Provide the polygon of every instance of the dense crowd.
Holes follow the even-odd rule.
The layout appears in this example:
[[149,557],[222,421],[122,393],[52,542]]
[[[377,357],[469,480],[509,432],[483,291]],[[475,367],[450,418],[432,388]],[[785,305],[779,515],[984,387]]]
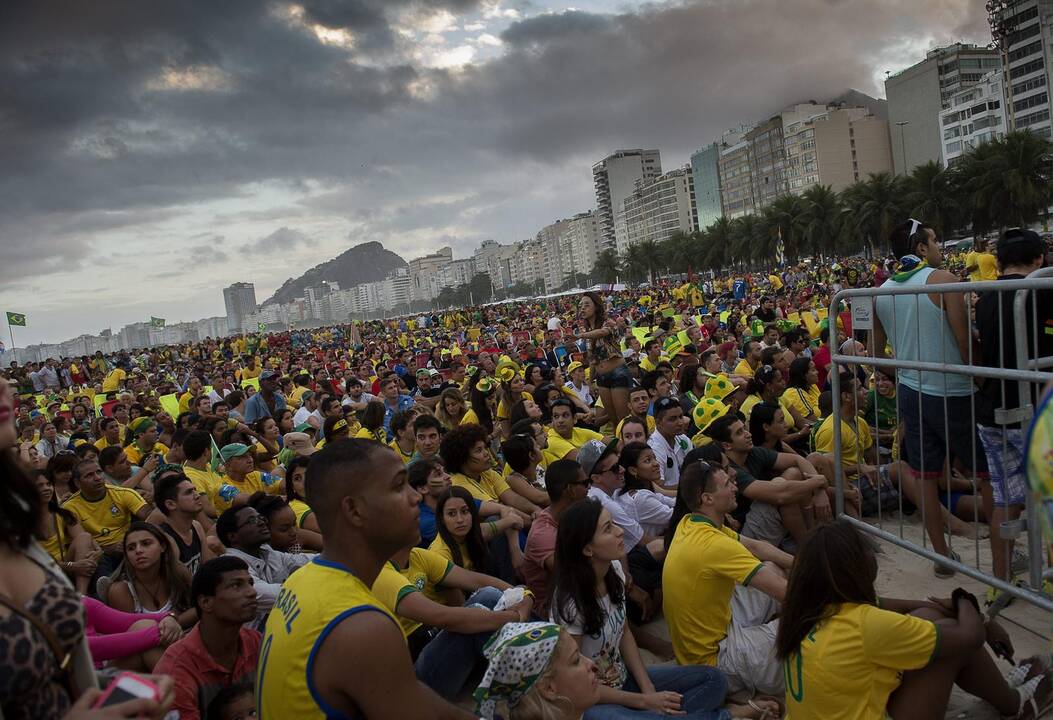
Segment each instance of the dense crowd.
[[[829,308],[840,289],[1019,278],[1046,264],[1046,246],[1034,232],[1008,231],[991,254],[981,245],[946,262],[933,229],[912,221],[892,232],[893,260],[845,258],[714,277],[685,277],[621,291],[583,293],[316,329],[230,338],[9,366],[0,380],[0,568],[0,718],[162,717],[170,708],[186,719],[337,717],[690,718],[942,718],[954,683],[1011,717],[1037,718],[1053,697],[1051,669],[1043,658],[1028,658],[1005,675],[984,646],[1011,658],[1008,636],[964,589],[944,600],[877,597],[877,545],[834,513],[836,462],[845,478],[845,514],[861,518],[919,514],[935,550],[949,559],[932,567],[940,578],[955,574],[946,534],[989,533],[996,576],[1010,582],[1028,561],[997,528],[1024,507],[1026,428],[996,422],[996,412],[1039,400],[1020,397],[1015,383],[974,384],[970,376],[876,367],[866,356],[1015,368],[1013,329],[999,291],[877,300],[872,334],[853,329],[849,307]],[[159,696],[93,711],[99,687],[120,670],[155,678]],[[1039,327],[1053,328],[1053,311],[1044,294],[1031,308]],[[1049,328],[1028,349],[1037,356],[1053,355]],[[676,663],[649,665],[641,651]],[[858,357],[859,363],[831,363],[834,354]],[[669,640],[652,623],[664,618]]]

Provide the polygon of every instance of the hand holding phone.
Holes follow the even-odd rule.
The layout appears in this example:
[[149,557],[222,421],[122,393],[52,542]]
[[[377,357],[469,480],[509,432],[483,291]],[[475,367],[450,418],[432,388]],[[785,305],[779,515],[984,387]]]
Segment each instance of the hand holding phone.
[[161,699],[161,692],[159,687],[147,678],[130,672],[123,672],[114,679],[92,706],[96,708],[102,708],[119,705],[138,700],[147,700],[156,703]]

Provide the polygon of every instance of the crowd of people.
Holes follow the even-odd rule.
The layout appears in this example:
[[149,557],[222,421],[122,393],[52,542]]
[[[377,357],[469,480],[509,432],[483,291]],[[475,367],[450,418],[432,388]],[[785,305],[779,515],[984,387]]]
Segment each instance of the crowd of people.
[[[932,227],[912,221],[892,232],[893,260],[844,259],[738,274],[273,334],[241,336],[8,367],[0,380],[0,618],[5,630],[0,660],[0,718],[94,719],[178,714],[185,720],[312,717],[545,719],[550,718],[942,718],[954,683],[1009,717],[1036,718],[1053,702],[1053,669],[1043,657],[1028,658],[1004,674],[989,651],[1012,657],[1006,633],[964,589],[943,600],[877,597],[878,546],[835,513],[835,477],[841,464],[846,515],[857,518],[917,513],[942,561],[932,567],[940,578],[955,574],[946,534],[989,533],[996,577],[1010,581],[1026,559],[998,529],[1024,507],[1026,429],[998,419],[1024,402],[1015,383],[974,384],[969,376],[868,365],[867,356],[1015,368],[1013,325],[1000,292],[883,296],[877,300],[872,334],[853,329],[851,312],[828,312],[839,289],[1019,278],[1046,264],[1046,244],[1031,231],[1008,231],[992,256],[981,248],[947,263]],[[118,670],[157,677],[159,696],[92,711],[101,685]],[[1040,328],[1053,326],[1051,307],[1044,295],[1031,307]],[[1028,351],[1053,356],[1049,329]],[[651,623],[662,617],[669,639]]]

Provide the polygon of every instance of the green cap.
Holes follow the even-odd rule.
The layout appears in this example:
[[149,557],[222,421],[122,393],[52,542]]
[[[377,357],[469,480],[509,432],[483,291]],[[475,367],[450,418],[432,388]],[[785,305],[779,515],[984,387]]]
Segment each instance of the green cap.
[[250,448],[246,445],[241,443],[233,443],[226,445],[220,449],[220,455],[223,461],[226,462],[232,458],[244,455],[250,452]]

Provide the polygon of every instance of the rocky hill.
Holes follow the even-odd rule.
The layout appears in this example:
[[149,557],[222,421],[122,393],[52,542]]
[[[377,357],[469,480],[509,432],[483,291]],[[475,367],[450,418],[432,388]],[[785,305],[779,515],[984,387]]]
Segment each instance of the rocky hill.
[[325,281],[338,283],[341,288],[347,288],[364,283],[382,280],[393,270],[407,267],[406,261],[398,255],[385,249],[379,242],[369,242],[352,247],[338,256],[308,270],[298,278],[286,280],[273,296],[263,301],[262,305],[289,302],[298,297],[304,297],[304,288],[318,285]]

